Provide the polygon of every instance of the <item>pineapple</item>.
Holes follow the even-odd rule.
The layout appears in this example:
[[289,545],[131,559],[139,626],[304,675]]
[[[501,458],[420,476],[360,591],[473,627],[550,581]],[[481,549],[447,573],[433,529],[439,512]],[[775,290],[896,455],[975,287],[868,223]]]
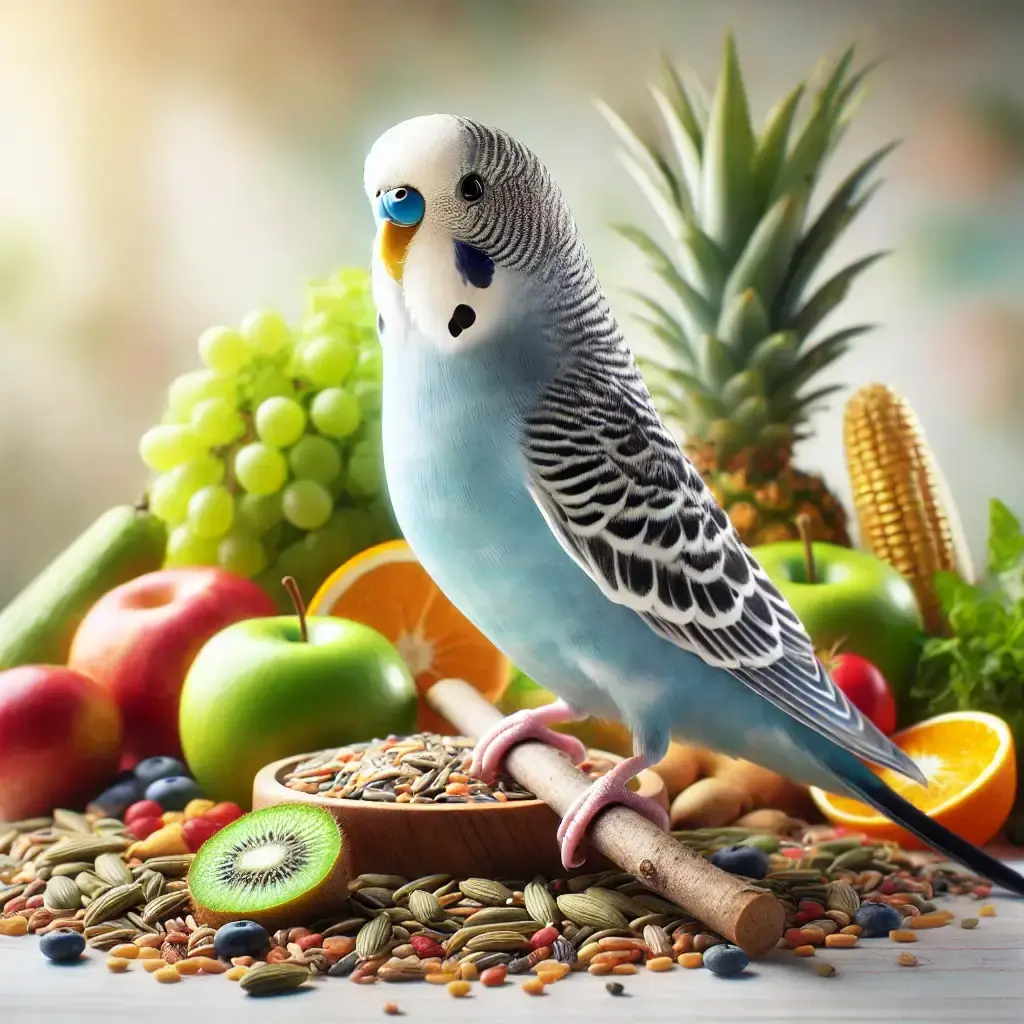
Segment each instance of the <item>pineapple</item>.
[[851,326],[811,342],[820,324],[841,303],[854,280],[885,253],[876,252],[857,260],[812,290],[807,287],[823,258],[877,188],[869,179],[893,145],[875,151],[842,182],[813,218],[810,214],[811,194],[824,162],[838,142],[857,103],[868,67],[851,74],[852,47],[813,93],[809,112],[797,129],[796,114],[807,85],[798,85],[771,113],[759,134],[754,133],[733,40],[728,36],[717,91],[708,103],[666,63],[666,87],[651,89],[671,144],[672,155],[647,143],[606,104],[597,104],[625,146],[619,155],[668,231],[672,246],[665,248],[637,226],[615,228],[644,253],[673,298],[672,308],[650,296],[633,293],[645,308],[641,319],[662,345],[662,357],[639,360],[653,397],[664,417],[683,429],[685,449],[746,543],[755,544],[797,538],[796,516],[808,515],[813,539],[849,545],[845,511],[821,478],[793,465],[793,446],[810,435],[809,418],[821,402],[843,386],[815,384],[816,376],[840,359],[869,325]]

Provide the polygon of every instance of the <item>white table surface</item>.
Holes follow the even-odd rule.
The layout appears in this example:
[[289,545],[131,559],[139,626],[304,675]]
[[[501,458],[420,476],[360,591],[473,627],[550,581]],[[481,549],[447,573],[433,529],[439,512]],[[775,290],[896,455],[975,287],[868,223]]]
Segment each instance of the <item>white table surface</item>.
[[[974,931],[954,925],[920,932],[920,941],[900,946],[886,939],[864,940],[853,950],[820,950],[815,958],[799,959],[781,950],[759,960],[739,979],[719,979],[705,969],[621,977],[629,996],[614,998],[605,991],[605,978],[576,974],[550,987],[544,996],[532,998],[519,990],[520,978],[500,989],[473,988],[472,997],[456,1000],[442,988],[422,983],[359,985],[340,979],[317,979],[292,995],[257,999],[243,995],[237,984],[212,976],[187,977],[175,985],[161,985],[135,965],[125,975],[111,975],[104,966],[105,954],[90,951],[84,963],[71,967],[52,965],[40,955],[35,937],[0,938],[0,1024],[25,1024],[36,1021],[75,1024],[193,1024],[209,1021],[230,1021],[319,1024],[375,1022],[390,1019],[381,1010],[386,1001],[396,1002],[410,1022],[488,1021],[635,1022],[692,1021],[696,1024],[831,1022],[922,1024],[1024,1022],[1024,901],[996,892],[997,917],[983,919]],[[977,916],[978,902],[964,898],[937,901],[962,917]],[[920,960],[916,968],[898,967],[896,954],[911,950]],[[825,959],[838,969],[834,978],[820,978],[813,967]]]

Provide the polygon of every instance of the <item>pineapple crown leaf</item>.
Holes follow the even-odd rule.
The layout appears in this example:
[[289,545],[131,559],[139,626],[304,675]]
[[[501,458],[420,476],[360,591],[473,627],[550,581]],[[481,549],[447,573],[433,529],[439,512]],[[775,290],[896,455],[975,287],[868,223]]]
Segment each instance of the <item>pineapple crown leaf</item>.
[[636,318],[642,322],[665,344],[692,367],[697,366],[697,357],[692,344],[676,318],[672,316],[664,306],[642,293],[631,289],[625,289],[626,293],[636,300],[650,312],[651,316],[643,316]]
[[839,271],[820,286],[796,313],[786,326],[792,328],[801,338],[806,339],[813,331],[845,298],[851,284],[858,276],[880,259],[890,254],[889,250],[880,250],[858,260]]
[[737,362],[745,359],[752,348],[767,335],[770,330],[767,313],[755,289],[748,288],[733,299],[723,310],[719,319],[717,331],[721,338],[733,348]]
[[[694,200],[700,195],[701,164],[701,137],[698,126],[696,140],[687,127],[679,106],[657,86],[651,86],[650,91],[661,116],[662,122],[671,142],[680,168],[681,176],[678,180],[684,214],[691,219],[695,211]],[[692,118],[692,110],[687,106],[685,116]]]
[[758,208],[764,209],[771,194],[772,187],[777,179],[785,157],[791,129],[806,86],[801,83],[770,113],[755,154],[752,172],[755,197]]

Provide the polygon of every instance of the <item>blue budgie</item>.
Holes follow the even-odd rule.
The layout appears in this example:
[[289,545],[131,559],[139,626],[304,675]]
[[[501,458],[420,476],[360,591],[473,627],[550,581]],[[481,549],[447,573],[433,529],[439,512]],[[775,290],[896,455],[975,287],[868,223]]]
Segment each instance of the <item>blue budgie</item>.
[[928,818],[886,785],[861,759],[925,782],[919,767],[855,710],[829,678],[799,620],[756,561],[658,416],[629,349],[611,312],[568,206],[540,160],[507,134],[460,117],[436,114],[402,122],[377,139],[365,163],[365,186],[378,226],[372,278],[384,354],[383,437],[387,481],[396,517],[411,547],[443,592],[521,669],[560,697],[550,705],[512,715],[478,742],[473,771],[492,779],[511,744],[539,737],[579,761],[582,745],[548,727],[592,715],[623,721],[634,737],[634,754],[594,783],[563,817],[558,833],[565,868],[578,866],[587,825],[610,802],[627,804],[666,828],[665,811],[627,789],[635,774],[661,759],[673,737],[758,763],[801,782],[866,801],[954,859],[1021,894],[1024,878]]

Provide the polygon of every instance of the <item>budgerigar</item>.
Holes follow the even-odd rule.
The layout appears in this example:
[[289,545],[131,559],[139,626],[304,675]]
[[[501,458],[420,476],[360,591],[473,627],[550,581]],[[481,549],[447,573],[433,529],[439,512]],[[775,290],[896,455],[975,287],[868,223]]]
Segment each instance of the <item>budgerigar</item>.
[[623,721],[634,737],[634,753],[601,778],[563,816],[558,833],[565,868],[578,866],[587,825],[610,802],[627,804],[666,827],[666,813],[626,788],[633,776],[662,757],[673,737],[758,763],[795,780],[866,801],[937,848],[1010,889],[1024,893],[1024,878],[926,817],[870,771],[861,758],[924,782],[920,769],[856,710],[829,678],[798,618],[745,546],[660,419],[607,302],[569,208],[543,164],[508,134],[461,117],[435,114],[404,121],[378,138],[365,163],[365,186],[378,226],[372,282],[384,352],[383,437],[387,482],[396,517],[411,547],[442,591],[513,663],[560,698],[550,705],[512,715],[478,742],[473,771],[491,779],[511,744],[540,737],[579,761],[583,746],[548,726],[593,715]]

